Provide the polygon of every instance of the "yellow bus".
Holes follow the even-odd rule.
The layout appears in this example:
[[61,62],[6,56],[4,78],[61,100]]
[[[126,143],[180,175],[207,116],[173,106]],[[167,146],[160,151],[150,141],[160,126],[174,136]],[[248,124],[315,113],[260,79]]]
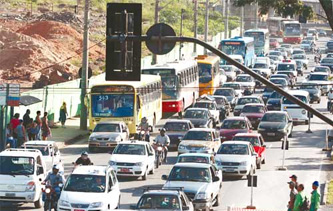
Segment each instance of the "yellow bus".
[[215,56],[200,55],[196,57],[196,59],[198,64],[199,74],[199,92],[200,96],[204,94],[211,95],[213,95],[215,91],[220,85],[220,73],[221,75],[219,68],[220,62],[220,58]]
[[130,129],[130,135],[133,135],[138,131],[136,126],[140,124],[141,118],[146,117],[150,126],[154,127],[161,118],[162,116],[162,99],[161,76],[147,75],[141,74],[141,81],[122,81],[118,82],[110,81],[104,81],[91,86],[90,96],[89,117],[90,128],[91,132],[99,121],[124,121]]

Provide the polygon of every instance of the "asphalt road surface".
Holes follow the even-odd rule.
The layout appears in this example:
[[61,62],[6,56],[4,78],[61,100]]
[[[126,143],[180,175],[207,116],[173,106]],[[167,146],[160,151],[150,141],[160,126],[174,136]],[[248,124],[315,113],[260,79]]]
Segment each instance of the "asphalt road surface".
[[[281,142],[267,142],[266,164],[262,165],[262,169],[255,171],[258,178],[258,187],[254,188],[253,203],[258,209],[265,210],[286,210],[289,197],[289,189],[287,183],[291,174],[296,174],[300,183],[305,184],[305,193],[310,196],[312,182],[316,180],[320,181],[321,187],[321,192],[323,192],[323,184],[326,180],[329,172],[333,170],[333,165],[329,163],[328,154],[321,149],[325,147],[325,138],[326,128],[330,127],[315,116],[311,121],[311,129],[313,133],[305,133],[308,129],[308,125],[298,125],[294,126],[293,137],[289,139],[289,149],[286,153],[285,164],[287,171],[277,170],[282,164],[282,157]],[[154,175],[149,175],[146,181],[134,178],[130,179],[120,179],[121,197],[121,209],[129,209],[129,206],[135,204],[141,195],[144,188],[148,186],[161,187],[165,182],[160,178],[164,174],[168,174],[176,160],[177,152],[170,152],[167,164],[161,166],[156,170]],[[243,208],[250,204],[251,196],[251,189],[247,186],[247,182],[246,178],[240,179],[224,178],[221,193],[221,205],[213,210],[227,210],[227,207],[235,207]],[[72,163],[79,156],[80,152],[87,149],[87,139],[78,142],[61,150],[65,167],[65,175],[70,174],[73,169]],[[90,153],[90,157],[95,165],[107,165],[110,155],[107,153]],[[34,209],[33,204],[24,204],[16,206],[11,205],[0,208],[1,211],[6,210],[43,210],[41,209]],[[312,104],[312,106],[332,118],[332,116],[326,110],[327,98],[323,96],[320,104]],[[309,55],[310,60],[310,64],[305,76],[298,78],[298,81],[302,81],[306,75],[314,66],[313,55]],[[317,43],[318,47],[323,47],[328,38],[321,38]],[[161,120],[160,125],[166,120]]]

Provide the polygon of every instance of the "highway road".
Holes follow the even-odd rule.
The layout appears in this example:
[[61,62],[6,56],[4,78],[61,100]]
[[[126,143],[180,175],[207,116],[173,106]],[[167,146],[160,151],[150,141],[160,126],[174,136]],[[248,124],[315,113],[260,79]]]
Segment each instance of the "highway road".
[[[281,142],[267,142],[267,162],[262,167],[262,169],[255,171],[258,178],[258,187],[254,188],[254,196],[253,203],[259,210],[286,210],[289,197],[289,189],[287,183],[291,174],[296,174],[299,179],[299,183],[305,184],[305,193],[310,196],[312,182],[316,180],[320,181],[321,187],[328,177],[329,171],[333,171],[333,166],[329,161],[327,153],[322,151],[325,146],[325,131],[328,125],[315,117],[311,121],[311,129],[313,133],[306,133],[308,125],[298,125],[294,126],[293,137],[289,138],[290,144],[289,149],[286,153],[285,165],[288,169],[285,171],[278,170],[282,163],[282,157]],[[144,188],[148,186],[161,187],[165,182],[160,178],[164,174],[168,174],[176,160],[177,152],[170,152],[169,155],[168,163],[156,170],[154,175],[149,175],[146,181],[139,179],[126,179],[120,178],[121,198],[121,209],[128,209],[130,205],[134,205],[138,200],[141,195]],[[243,208],[250,204],[251,191],[245,178],[241,179],[224,178],[223,185],[221,192],[221,205],[213,210],[227,210],[228,207]],[[87,139],[78,142],[61,150],[65,167],[65,174],[69,175],[73,168],[72,164],[83,150],[87,150]],[[106,153],[90,153],[90,157],[95,165],[107,165],[110,154]],[[33,208],[33,204],[23,204],[25,205],[2,207],[1,210],[43,210]],[[323,96],[320,104],[312,104],[313,107],[321,111],[326,115],[333,118],[326,110],[327,98]],[[310,61],[310,65],[306,73],[307,73],[314,67],[313,55],[309,55]],[[318,43],[319,47],[323,47],[328,38],[320,38]],[[304,76],[298,78],[298,82],[304,80]],[[158,124],[163,125],[165,119]]]

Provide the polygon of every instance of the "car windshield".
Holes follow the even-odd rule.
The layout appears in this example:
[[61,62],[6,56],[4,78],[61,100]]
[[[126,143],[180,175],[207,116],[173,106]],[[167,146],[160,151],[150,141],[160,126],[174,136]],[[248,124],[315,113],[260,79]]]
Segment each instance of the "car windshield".
[[222,144],[217,153],[218,154],[226,154],[245,155],[249,155],[249,151],[247,145],[243,144]]
[[267,113],[262,117],[261,121],[264,122],[286,122],[286,118],[287,118],[285,114],[281,113]]
[[241,85],[237,83],[225,83],[225,85],[224,83],[222,87],[231,88],[235,89],[236,90],[240,90],[241,89]]
[[234,90],[230,89],[217,89],[214,93],[214,95],[229,96],[234,96]]
[[207,141],[212,141],[212,136],[211,132],[203,131],[188,131],[185,135],[182,140],[190,140]]
[[238,98],[237,105],[244,105],[250,103],[260,103],[260,100],[257,98],[240,98],[239,100]]
[[268,87],[264,88],[264,91],[262,92],[267,93],[271,93],[275,90],[271,89],[273,88]]
[[211,176],[210,172],[208,168],[202,168],[186,167],[182,167],[174,166],[169,176],[169,181],[182,181],[201,182],[211,182]]
[[[333,58],[325,58],[321,60],[321,63],[333,63]],[[333,57],[333,56],[332,55],[332,57]]]
[[309,84],[302,84],[300,87],[300,89],[316,89],[319,87],[317,85]]
[[210,163],[210,159],[208,157],[200,156],[192,155],[194,156],[179,156],[178,159],[178,161],[176,162],[181,163]]
[[215,105],[213,103],[207,102],[196,102],[193,107],[196,108],[207,108],[208,110],[212,110],[216,109]]
[[246,122],[243,120],[224,120],[221,127],[223,129],[246,129]]
[[304,40],[300,43],[303,44],[311,44],[311,41],[309,41],[313,39],[311,37],[310,39]]
[[119,144],[115,149],[112,154],[119,154],[136,155],[146,155],[145,146],[141,144]]
[[30,157],[2,156],[0,156],[0,174],[9,175],[33,175],[34,173],[34,165],[35,161],[34,158]]
[[268,68],[268,65],[265,63],[255,63],[253,67],[254,68]]
[[293,59],[306,59],[306,56],[302,54],[295,54],[294,56],[293,54]]
[[181,210],[180,205],[180,203],[178,197],[174,195],[156,194],[144,194],[140,199],[138,203],[138,209],[147,210]]
[[286,80],[282,79],[271,79],[270,81],[275,84],[279,85],[286,86],[287,84]]
[[93,131],[94,132],[120,132],[120,129],[119,124],[105,124],[101,123],[103,124],[97,124]]
[[304,51],[302,50],[295,50],[294,49],[293,54],[304,54]]
[[279,57],[277,56],[271,55],[268,57],[274,61],[278,61],[279,59]]
[[253,81],[251,77],[252,76],[248,76],[242,75],[244,76],[239,75],[238,77],[237,75],[236,81],[239,82],[252,82]]
[[78,192],[91,192],[98,193],[105,192],[106,183],[105,178],[105,176],[90,175],[72,174],[71,174],[67,180],[66,185],[65,183],[64,189],[65,191]]
[[[304,103],[308,103],[307,97],[302,95],[294,95],[294,97],[298,98],[300,100]],[[291,101],[284,97],[283,100],[283,104],[296,104],[292,102]]]
[[328,67],[318,66],[314,68],[314,71],[319,72],[325,72],[329,71],[329,68]]
[[270,98],[279,98],[277,99],[283,98],[281,97],[283,96],[278,93],[274,91],[271,95]]
[[291,45],[287,44],[281,44],[281,47],[286,48],[291,48]]
[[295,64],[279,64],[277,69],[279,70],[277,71],[283,71],[284,70],[288,71],[291,70],[292,71],[296,69]]
[[322,75],[310,74],[309,79],[309,81],[318,80],[323,81],[327,81],[328,79],[328,75]]
[[48,156],[49,154],[49,148],[48,146],[36,145],[31,145],[25,144],[24,147],[21,148],[31,149],[35,149],[39,150],[42,154],[44,156]]
[[271,51],[273,52],[269,52],[269,55],[281,56],[283,54],[281,52],[277,51]]
[[169,122],[165,124],[164,127],[166,131],[185,131],[189,130],[189,128],[188,123],[178,122]]
[[249,106],[245,105],[241,112],[242,113],[264,113],[265,111],[263,106]]
[[185,110],[184,118],[202,119],[206,119],[207,117],[207,111],[201,110],[187,110],[186,112]]
[[233,139],[233,140],[238,141],[245,141],[249,142],[254,146],[260,146],[260,142],[258,138],[259,137],[255,137],[239,136],[235,136]]
[[325,56],[328,58],[333,58],[333,54],[331,53],[330,53]]

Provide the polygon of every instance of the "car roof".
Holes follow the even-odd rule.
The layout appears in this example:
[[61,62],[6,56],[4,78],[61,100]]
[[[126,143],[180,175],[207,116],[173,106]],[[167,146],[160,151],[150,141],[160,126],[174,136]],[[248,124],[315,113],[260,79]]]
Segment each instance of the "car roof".
[[245,104],[244,107],[247,106],[262,106],[262,107],[266,105],[262,103],[247,103],[249,104]]
[[253,77],[247,74],[238,74],[237,77],[240,76]]
[[272,114],[276,113],[279,114],[283,114],[287,115],[288,113],[285,111],[268,111],[264,114]]
[[118,121],[108,120],[110,121],[105,121],[99,122],[96,124],[116,124],[125,123],[122,121]]
[[252,143],[245,141],[239,141],[229,140],[231,141],[226,141],[221,144],[223,145],[238,144],[250,145]]
[[194,110],[209,111],[207,108],[195,108],[191,107],[193,108],[188,108],[185,112],[187,111]]
[[260,137],[260,134],[258,133],[237,133],[237,135],[236,133],[234,137],[245,137],[243,136],[248,137]]
[[188,130],[188,132],[191,131],[199,131],[208,132],[212,132],[217,131],[213,128],[190,128],[192,129]]
[[310,75],[328,75],[328,73],[322,72],[314,72],[310,73]]
[[183,153],[185,154],[181,154],[177,157],[183,157],[198,156],[210,158],[211,156],[211,154],[203,153]]
[[154,189],[148,190],[150,189],[146,190],[143,194],[144,195],[173,195],[178,196],[180,191],[182,190],[177,191],[179,190],[174,190],[162,189],[158,190]]
[[192,121],[185,119],[169,119],[171,120],[167,120],[165,123],[165,124],[168,123],[189,123]]
[[106,166],[96,166],[92,165],[88,166],[79,166],[73,170],[72,174],[87,175],[94,175],[105,176],[106,174],[106,170],[109,168]]
[[[313,67],[316,68],[323,68],[328,69],[330,68],[326,66],[322,66],[321,65]],[[331,54],[333,54],[332,52]]]
[[184,167],[199,168],[208,168],[212,165],[211,164],[203,163],[187,163],[183,162],[185,163],[177,163],[173,166],[176,167]]
[[32,157],[34,158],[38,156],[42,156],[41,152],[37,149],[19,149],[21,148],[16,149],[10,148],[11,149],[7,149],[1,152],[0,151],[0,156],[20,157]]
[[225,119],[223,120],[246,120],[247,118],[248,117],[240,116],[236,116],[232,117],[228,117]]
[[309,92],[302,90],[289,90],[288,93],[292,95],[301,95],[305,96],[309,95]]
[[35,140],[31,141],[28,141],[23,144],[26,145],[44,145],[42,146],[54,145],[55,143],[55,141],[47,140],[41,141],[43,140]]
[[134,140],[130,140],[132,141],[123,141],[118,144],[132,144],[141,145],[145,145],[150,144],[148,142],[144,141]]
[[214,98],[223,98],[227,99],[226,96],[218,95],[210,95]]

